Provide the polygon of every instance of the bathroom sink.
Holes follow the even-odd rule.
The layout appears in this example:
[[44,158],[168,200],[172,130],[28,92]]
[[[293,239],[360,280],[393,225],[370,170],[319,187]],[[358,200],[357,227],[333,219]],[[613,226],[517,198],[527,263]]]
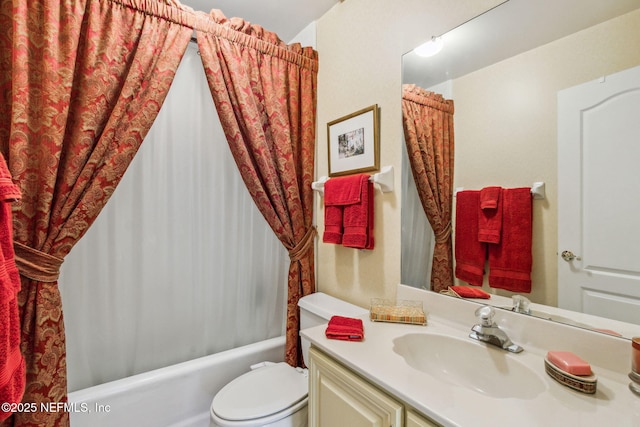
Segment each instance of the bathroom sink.
[[[465,340],[445,335],[435,334],[416,333],[404,335],[394,339],[394,352],[403,357],[408,365],[415,369],[447,382],[464,387],[493,398],[508,398],[533,399],[547,388],[545,384],[536,372],[516,359],[520,356],[471,340]],[[541,362],[540,371],[544,369]]]

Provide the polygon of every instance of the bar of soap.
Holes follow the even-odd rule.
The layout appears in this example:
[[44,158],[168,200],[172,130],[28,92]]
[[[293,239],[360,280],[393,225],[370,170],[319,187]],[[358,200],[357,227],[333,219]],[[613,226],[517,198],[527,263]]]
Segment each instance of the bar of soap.
[[585,361],[578,356],[571,352],[563,351],[549,351],[547,354],[548,361],[562,370],[570,374],[578,376],[588,376],[592,374],[592,371],[589,363]]

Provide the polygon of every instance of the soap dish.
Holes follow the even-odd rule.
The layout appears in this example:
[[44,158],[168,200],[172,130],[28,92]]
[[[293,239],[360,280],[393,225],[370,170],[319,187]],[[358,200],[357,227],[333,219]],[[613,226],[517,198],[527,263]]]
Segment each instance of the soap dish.
[[375,321],[414,324],[423,325],[427,324],[426,316],[423,309],[421,301],[407,300],[399,300],[395,301],[375,298],[371,300],[370,313],[370,320]]
[[597,383],[597,376],[593,374],[588,376],[579,376],[573,375],[557,367],[546,358],[544,360],[546,373],[555,380],[568,387],[583,393],[590,394],[596,393]]

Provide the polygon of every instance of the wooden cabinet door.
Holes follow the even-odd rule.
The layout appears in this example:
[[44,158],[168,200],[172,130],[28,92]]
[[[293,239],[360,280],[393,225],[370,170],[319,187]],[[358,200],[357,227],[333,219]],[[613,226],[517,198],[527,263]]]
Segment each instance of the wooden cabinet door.
[[310,348],[310,357],[309,418],[309,427],[402,427],[404,409],[402,404],[333,360],[315,348]]

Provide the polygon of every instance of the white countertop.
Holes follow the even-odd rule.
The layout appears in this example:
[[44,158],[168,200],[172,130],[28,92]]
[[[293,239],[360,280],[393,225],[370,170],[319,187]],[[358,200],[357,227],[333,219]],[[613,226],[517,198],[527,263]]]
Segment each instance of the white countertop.
[[[469,329],[464,329],[448,319],[430,315],[427,326],[372,322],[363,316],[365,339],[360,342],[330,340],[325,337],[325,324],[301,331],[301,335],[315,346],[351,369],[433,420],[446,426],[474,427],[515,425],[519,426],[597,426],[640,427],[640,398],[628,389],[629,379],[624,372],[626,368],[614,370],[592,364],[593,371],[598,375],[597,393],[593,395],[584,394],[570,389],[556,382],[545,373],[543,359],[547,349],[535,347],[530,341],[523,343],[511,337],[516,344],[521,344],[526,349],[522,353],[514,354],[480,343],[468,338]],[[485,346],[487,351],[494,351],[502,353],[496,357],[514,358],[534,371],[544,385],[544,390],[526,398],[503,397],[499,398],[488,396],[478,391],[443,380],[410,366],[400,354],[393,351],[393,339],[410,333],[441,334],[468,340],[477,346]],[[470,365],[474,360],[466,360]]]

